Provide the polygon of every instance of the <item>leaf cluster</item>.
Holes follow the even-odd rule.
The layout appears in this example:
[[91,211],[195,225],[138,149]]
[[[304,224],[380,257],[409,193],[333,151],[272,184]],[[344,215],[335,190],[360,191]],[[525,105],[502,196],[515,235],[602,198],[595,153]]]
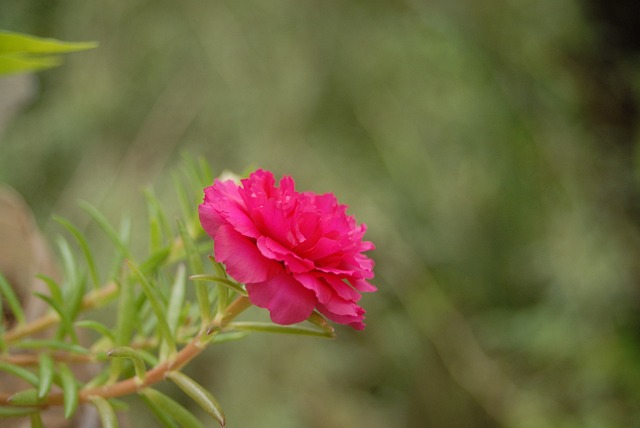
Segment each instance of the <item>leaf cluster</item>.
[[[172,225],[151,188],[145,192],[148,217],[148,247],[141,257],[131,249],[131,223],[127,218],[117,227],[94,206],[84,201],[80,206],[111,244],[110,269],[106,274],[98,268],[96,256],[85,233],[64,218],[54,217],[63,231],[56,242],[64,273],[63,280],[42,275],[37,277],[46,285],[47,291],[34,294],[48,306],[48,312],[36,320],[28,320],[9,283],[0,275],[0,293],[15,315],[16,325],[6,331],[0,329],[0,371],[26,383],[27,387],[16,392],[0,392],[0,417],[30,416],[33,426],[41,426],[43,410],[52,405],[63,405],[65,418],[71,418],[84,402],[96,407],[104,427],[118,427],[117,410],[126,407],[117,397],[137,395],[163,426],[199,427],[203,425],[184,406],[155,389],[155,385],[168,378],[221,425],[225,424],[224,414],[217,400],[194,380],[179,371],[208,345],[244,337],[251,331],[333,337],[333,331],[319,314],[314,314],[309,320],[313,326],[280,326],[269,323],[233,321],[236,316],[250,306],[244,286],[227,276],[223,266],[206,256],[211,252],[211,243],[200,227],[197,212],[201,189],[212,182],[212,174],[206,163],[186,157],[181,171],[174,175],[176,199],[180,201],[182,214]],[[104,321],[105,310],[115,314]],[[91,366],[99,369],[82,369]]]

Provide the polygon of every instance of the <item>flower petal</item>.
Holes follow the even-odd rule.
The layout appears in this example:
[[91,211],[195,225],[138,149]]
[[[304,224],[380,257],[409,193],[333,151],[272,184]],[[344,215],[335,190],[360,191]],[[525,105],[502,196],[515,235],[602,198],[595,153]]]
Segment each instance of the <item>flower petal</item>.
[[230,225],[224,225],[219,227],[214,239],[214,253],[216,261],[225,264],[227,271],[233,278],[242,283],[253,283],[266,281],[276,275],[282,268],[280,264],[263,256],[258,249],[252,240],[237,232]]
[[375,249],[371,242],[363,240],[367,225],[357,224],[355,217],[347,215],[347,206],[340,204],[333,193],[319,195],[312,192],[296,192],[293,179],[286,176],[277,184],[272,172],[258,169],[239,184],[232,181],[215,180],[214,185],[206,188],[204,202],[199,208],[200,220],[205,231],[214,238],[214,253],[217,260],[225,264],[230,276],[246,284],[250,299],[255,304],[270,310],[273,321],[284,325],[302,321],[316,308],[333,321],[362,330],[365,311],[357,303],[361,297],[361,292],[374,291],[375,287],[368,282],[374,277],[374,261],[362,253]]
[[355,303],[336,298],[331,300],[327,305],[319,304],[317,306],[318,311],[334,322],[349,325],[355,329],[360,330],[364,329],[365,325],[363,321],[364,319],[365,310]]
[[257,241],[258,247],[263,255],[268,258],[284,262],[289,271],[296,273],[308,272],[314,268],[313,262],[309,260],[303,260],[290,250],[268,237],[260,237]]
[[294,324],[305,320],[309,317],[314,309],[317,302],[314,293],[304,287],[282,268],[281,273],[267,281],[256,283],[249,283],[245,285],[247,289],[250,301],[257,306],[268,309],[273,322],[284,325]]
[[334,292],[330,286],[327,283],[316,277],[310,274],[301,273],[303,274],[294,274],[294,278],[297,280],[306,288],[313,291],[315,293],[316,297],[320,303],[328,303],[331,299]]
[[217,231],[220,226],[226,222],[217,212],[210,203],[205,202],[198,206],[199,218],[202,226],[206,233],[212,238],[214,238]]
[[246,206],[240,195],[237,185],[232,180],[225,181],[215,180],[214,185],[205,189],[205,204],[210,205],[217,215],[233,226],[235,230],[249,237],[256,238],[259,234],[255,224],[248,214]]

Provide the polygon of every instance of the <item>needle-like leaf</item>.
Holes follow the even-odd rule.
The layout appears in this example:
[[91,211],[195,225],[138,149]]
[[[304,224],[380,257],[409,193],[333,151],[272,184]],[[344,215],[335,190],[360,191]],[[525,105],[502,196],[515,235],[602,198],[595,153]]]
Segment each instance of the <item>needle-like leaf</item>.
[[100,280],[97,271],[94,259],[86,239],[82,233],[72,224],[67,220],[58,216],[54,216],[54,220],[56,221],[64,227],[74,236],[80,247],[86,260],[90,273],[94,288],[98,288],[100,285]]
[[225,416],[217,400],[205,389],[191,378],[180,372],[175,371],[168,373],[167,377],[173,381],[179,388],[199,405],[206,412],[216,420],[221,426],[225,427]]
[[59,366],[58,374],[60,379],[61,385],[63,391],[64,413],[65,418],[68,419],[76,412],[79,402],[78,386],[74,374],[66,364],[62,363]]
[[100,417],[102,428],[118,428],[119,425],[117,417],[113,408],[109,401],[101,397],[97,396],[93,396],[88,398],[96,408]]
[[332,338],[334,337],[333,332],[326,330],[322,330],[315,328],[296,325],[280,325],[268,323],[256,322],[233,322],[228,325],[228,328],[244,331],[249,331],[273,333],[285,334],[302,335],[319,337]]
[[125,358],[131,360],[134,366],[136,376],[140,381],[144,380],[146,373],[146,369],[144,359],[139,355],[137,351],[130,347],[122,346],[124,347],[120,347],[112,349],[107,352],[107,356],[114,358]]
[[[169,420],[165,426],[173,426],[171,419],[176,421],[182,428],[203,428],[202,424],[194,415],[181,405],[172,399],[156,390],[148,388],[141,392],[142,397],[148,400],[147,404],[154,404],[150,407],[155,412],[157,417],[162,420]],[[161,410],[163,414],[159,415],[156,410]]]
[[247,292],[242,286],[227,278],[216,275],[208,274],[198,274],[196,275],[192,275],[188,278],[194,281],[211,282],[217,285],[221,285],[239,293],[244,296],[247,296]]
[[[189,234],[185,225],[182,221],[178,221],[178,229],[186,252],[190,270],[194,273],[203,272],[203,264],[193,238]],[[196,297],[198,302],[202,324],[205,325],[209,324],[211,311],[211,307],[209,299],[209,291],[205,285],[200,283],[195,283]]]
[[4,297],[7,303],[19,325],[25,324],[26,321],[24,313],[19,300],[13,289],[4,276],[0,272],[0,298]]
[[157,319],[158,327],[161,338],[165,341],[170,351],[168,352],[171,354],[175,353],[176,349],[175,339],[167,323],[166,316],[166,312],[156,291],[151,285],[148,280],[132,262],[128,262],[129,266],[131,270],[137,278],[142,287],[145,294]]
[[39,384],[38,376],[32,372],[28,370],[18,366],[4,362],[0,361],[0,371],[3,371],[22,379],[33,386],[35,387]]
[[39,354],[39,380],[37,397],[42,400],[49,392],[53,381],[54,373],[54,363],[52,359],[48,354],[43,352]]
[[123,241],[118,233],[100,211],[95,207],[87,202],[81,202],[80,207],[86,212],[87,212],[103,231],[111,241],[119,250],[122,256],[126,258],[130,258],[130,251],[127,245]]

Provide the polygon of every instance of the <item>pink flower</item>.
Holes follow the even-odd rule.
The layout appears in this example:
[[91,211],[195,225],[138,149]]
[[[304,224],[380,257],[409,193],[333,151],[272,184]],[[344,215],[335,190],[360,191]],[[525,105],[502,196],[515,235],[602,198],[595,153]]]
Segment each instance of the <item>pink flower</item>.
[[336,322],[349,325],[356,329],[364,329],[364,310],[357,303],[361,297],[360,292],[371,292],[377,289],[367,281],[373,277],[374,261],[361,253],[375,248],[373,243],[362,240],[367,226],[357,225],[354,218],[346,214],[346,205],[340,205],[332,193],[320,195],[309,192],[295,192],[293,178],[284,176],[277,187],[272,172],[259,169],[238,185],[232,181],[215,180],[213,185],[204,189],[204,201],[199,207],[200,221],[205,231],[214,239],[214,258],[225,265],[229,275],[246,286],[250,301],[257,306],[269,309],[272,321],[285,325],[300,322],[308,318],[314,309]]

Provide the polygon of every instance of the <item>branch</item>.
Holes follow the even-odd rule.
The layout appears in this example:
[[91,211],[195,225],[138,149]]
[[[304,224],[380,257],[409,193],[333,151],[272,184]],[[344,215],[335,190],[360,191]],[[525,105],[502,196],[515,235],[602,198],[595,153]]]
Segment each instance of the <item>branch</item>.
[[[147,372],[143,381],[135,377],[130,378],[108,385],[82,389],[79,393],[79,402],[84,403],[89,402],[92,397],[113,398],[132,394],[144,388],[164,380],[168,373],[181,369],[204,350],[214,337],[220,332],[237,316],[251,305],[247,297],[241,296],[228,306],[224,315],[212,325],[202,331],[197,335],[183,348],[176,354],[175,358],[161,363]],[[63,392],[55,392],[48,395],[38,406],[45,407],[55,405],[63,405]],[[0,394],[0,405],[12,405],[8,401],[12,394]]]

